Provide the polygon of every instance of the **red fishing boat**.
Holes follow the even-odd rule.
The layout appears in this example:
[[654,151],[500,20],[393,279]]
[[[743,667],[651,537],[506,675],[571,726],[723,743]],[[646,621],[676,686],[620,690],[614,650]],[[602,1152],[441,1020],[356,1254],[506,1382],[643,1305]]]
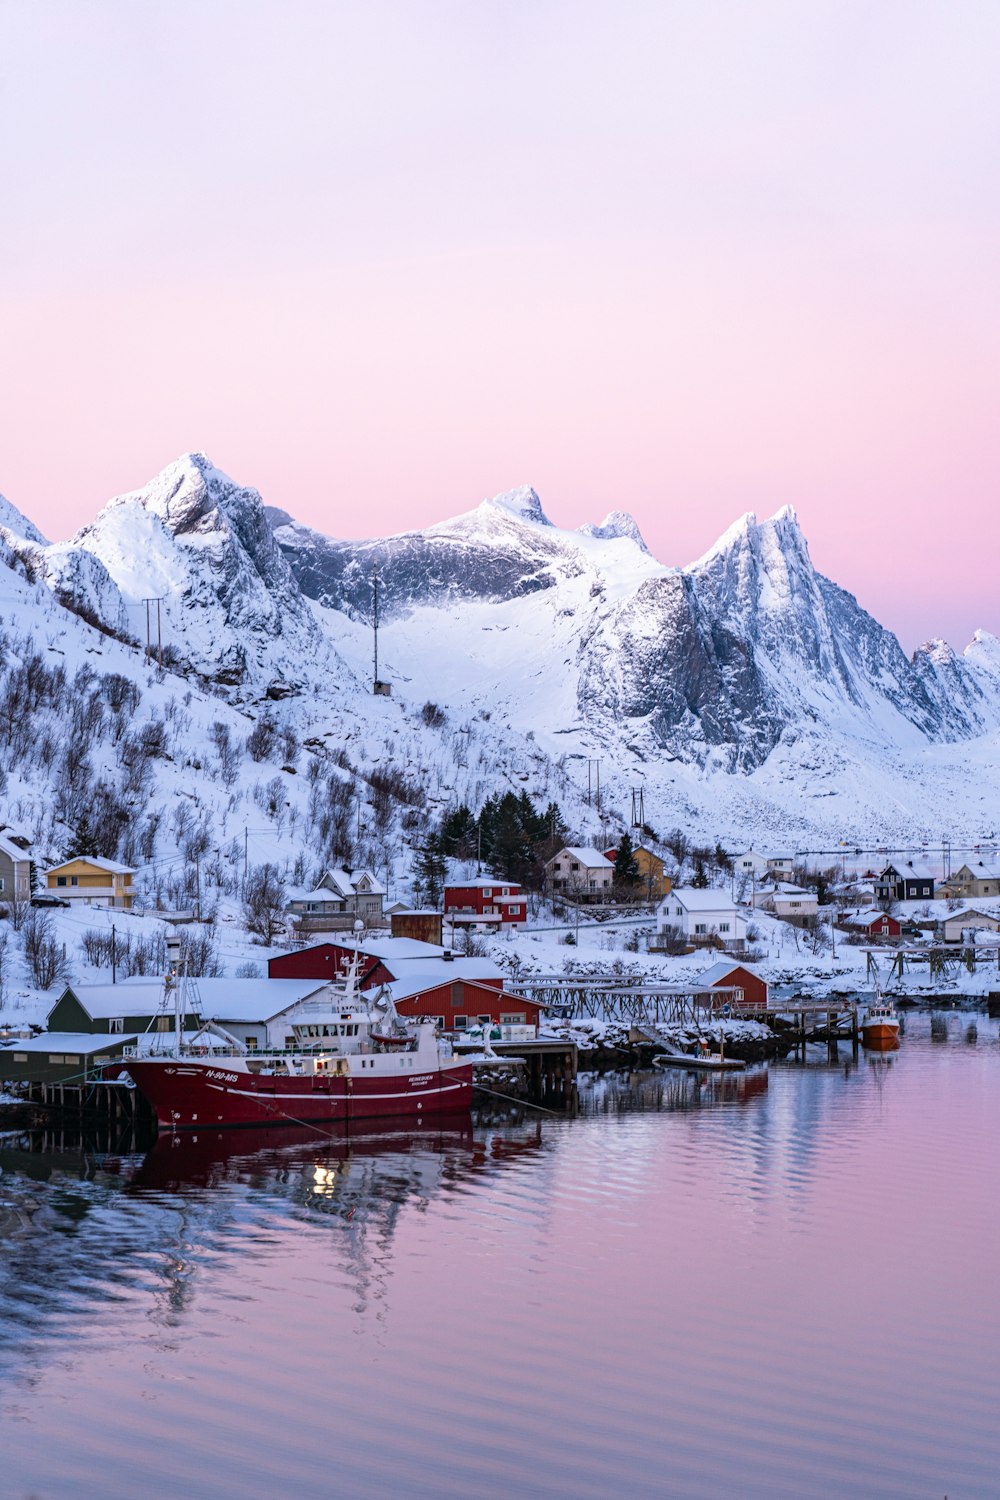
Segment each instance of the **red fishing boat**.
[[[286,1017],[295,1038],[291,1047],[250,1052],[217,1028],[207,1027],[184,1043],[179,1019],[172,1053],[126,1057],[124,1067],[153,1108],[159,1127],[169,1130],[202,1130],[233,1126],[292,1125],[380,1118],[410,1118],[468,1111],[472,1098],[472,1064],[453,1055],[450,1044],[439,1038],[431,1021],[406,1027],[384,1006],[370,1009],[356,990],[352,973],[345,985],[331,984],[324,993],[305,1002]],[[179,1018],[183,1012],[183,982],[177,986]]]

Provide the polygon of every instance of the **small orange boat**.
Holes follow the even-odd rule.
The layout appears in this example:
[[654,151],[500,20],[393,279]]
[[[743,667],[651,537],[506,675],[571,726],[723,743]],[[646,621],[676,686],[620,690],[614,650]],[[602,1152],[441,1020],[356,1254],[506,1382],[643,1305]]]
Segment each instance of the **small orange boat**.
[[899,1020],[891,1000],[877,992],[874,1000],[868,1007],[861,1022],[861,1031],[863,1044],[866,1048],[883,1051],[892,1050],[899,1046]]

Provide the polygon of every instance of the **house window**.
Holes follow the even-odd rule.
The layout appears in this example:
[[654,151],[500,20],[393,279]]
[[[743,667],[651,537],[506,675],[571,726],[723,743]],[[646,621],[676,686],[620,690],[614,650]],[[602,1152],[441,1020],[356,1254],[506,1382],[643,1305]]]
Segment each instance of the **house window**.
[[64,1056],[59,1054],[49,1054],[49,1065],[62,1065],[66,1060]]
[[487,887],[483,889],[483,895],[484,899],[492,898],[493,891],[491,887]]
[[56,884],[59,888],[66,887],[67,883],[67,878],[63,876],[56,876]]
[[478,1014],[477,1019],[479,1024],[484,1025],[489,1023],[492,1021],[492,1017],[488,1014]]
[[468,1023],[468,1016],[463,1014],[462,1015],[456,1014],[454,1018],[454,1029],[459,1030],[463,1030],[467,1029]]
[[77,876],[70,876],[70,886],[74,887],[78,886],[79,880]]
[[726,922],[727,923],[719,923],[719,933],[728,933],[730,930],[730,923]]
[[707,924],[701,923],[703,924],[696,924],[694,930],[696,935],[702,935],[707,934]]
[[499,1022],[503,1025],[517,1025],[524,1024],[525,1018],[524,1013],[501,1013]]
[[514,905],[509,908],[510,913],[511,917],[521,915],[521,906]]
[[27,1053],[13,1053],[13,1061],[20,1063],[27,1063],[28,1057]]
[[114,1034],[123,1034],[124,1030],[124,1018],[119,1017],[109,1019],[109,1033]]
[[444,1029],[445,1023],[445,1019],[443,1015],[439,1015],[433,1018],[435,1025],[440,1029]]
[[580,867],[578,862],[572,862],[570,866],[572,871],[578,871]]

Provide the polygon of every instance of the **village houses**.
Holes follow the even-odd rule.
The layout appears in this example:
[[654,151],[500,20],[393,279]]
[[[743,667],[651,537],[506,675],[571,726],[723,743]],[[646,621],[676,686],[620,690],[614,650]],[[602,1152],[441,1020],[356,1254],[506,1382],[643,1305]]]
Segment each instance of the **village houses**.
[[[644,898],[651,901],[661,899],[671,890],[671,880],[666,874],[663,860],[642,844],[634,848],[633,853],[639,876],[637,883],[637,889]],[[617,855],[617,848],[604,850],[605,857],[614,865]]]
[[545,863],[546,881],[553,894],[567,896],[572,899],[592,902],[610,898],[614,874],[614,865],[604,854],[594,848],[565,847]]
[[963,898],[1000,897],[1000,865],[990,865],[980,860],[970,864],[964,864],[950,876],[947,882],[948,893]]
[[113,909],[132,910],[134,896],[133,878],[135,869],[100,856],[76,856],[44,872],[45,887],[48,891],[68,901]]
[[776,917],[794,925],[804,926],[816,918],[818,910],[817,892],[781,882],[756,890],[753,902],[755,908],[770,912]]
[[746,913],[721,890],[680,887],[674,889],[662,902],[658,911],[658,928],[662,940],[677,936],[687,944],[694,946],[718,946],[738,951],[746,945]]
[[925,866],[901,862],[887,865],[875,882],[874,887],[876,900],[895,900],[900,901],[924,899],[933,899],[935,895],[935,876]]
[[739,876],[752,877],[759,880],[769,876],[777,878],[787,878],[792,875],[796,857],[790,852],[762,852],[751,849],[733,857],[734,872]]
[[464,925],[484,928],[523,925],[527,919],[527,896],[518,883],[487,876],[444,885],[443,910],[449,926]]
[[31,854],[29,842],[9,829],[4,829],[0,834],[0,908],[4,908],[16,902],[27,902],[31,897]]
[[287,895],[286,913],[296,919],[300,931],[305,934],[351,930],[359,920],[366,928],[387,926],[383,910],[385,888],[368,869],[349,871],[341,866],[325,872],[313,890],[293,889]]

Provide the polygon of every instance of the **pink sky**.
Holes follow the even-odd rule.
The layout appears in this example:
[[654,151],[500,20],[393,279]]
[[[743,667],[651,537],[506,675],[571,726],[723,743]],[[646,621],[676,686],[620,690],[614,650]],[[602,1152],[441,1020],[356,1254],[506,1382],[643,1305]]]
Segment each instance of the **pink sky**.
[[533,483],[553,521],[570,526],[627,508],[663,562],[690,562],[742,511],[797,506],[816,563],[912,645],[937,633],[962,646],[977,624],[1000,631],[995,583],[1000,307],[996,173],[1000,9],[974,0],[939,3],[601,3],[258,3],[186,0],[155,6],[45,1],[7,9],[0,24],[0,265],[0,490],[55,538],[73,532],[112,494],[138,486],[179,453],[194,448],[308,523],[346,537],[427,524],[519,483]]

